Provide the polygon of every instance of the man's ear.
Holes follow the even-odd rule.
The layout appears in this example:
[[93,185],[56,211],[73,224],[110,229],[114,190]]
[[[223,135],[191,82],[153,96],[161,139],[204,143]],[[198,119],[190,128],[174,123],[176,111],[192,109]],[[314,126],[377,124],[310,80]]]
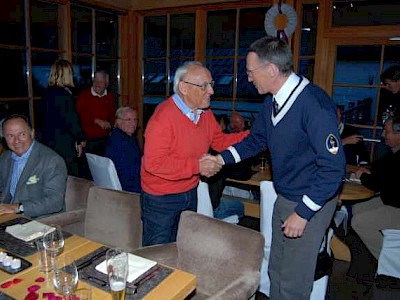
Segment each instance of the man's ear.
[[188,92],[187,84],[186,84],[182,81],[181,80],[178,84],[178,89],[181,94],[186,95]]
[[270,63],[267,67],[267,71],[271,77],[275,77],[279,74],[279,70],[277,66],[274,64]]

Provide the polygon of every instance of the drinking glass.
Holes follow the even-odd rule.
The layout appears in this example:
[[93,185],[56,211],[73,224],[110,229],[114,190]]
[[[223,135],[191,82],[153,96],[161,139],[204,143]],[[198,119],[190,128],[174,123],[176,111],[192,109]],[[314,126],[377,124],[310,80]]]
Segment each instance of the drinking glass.
[[53,268],[54,266],[55,257],[60,253],[61,253],[64,246],[64,239],[61,227],[58,225],[53,224],[48,226],[52,227],[44,233],[43,238],[43,245],[45,249],[51,253],[52,261]]
[[128,264],[128,253],[118,248],[113,249],[109,249],[106,254],[106,264],[109,283],[113,300],[121,300],[125,299],[126,285],[127,278],[128,274],[129,265]]
[[60,294],[63,295],[64,299],[70,299],[73,294],[78,282],[78,273],[76,265],[74,260],[70,256],[66,255],[58,256],[55,261],[54,268],[53,282],[55,290]]

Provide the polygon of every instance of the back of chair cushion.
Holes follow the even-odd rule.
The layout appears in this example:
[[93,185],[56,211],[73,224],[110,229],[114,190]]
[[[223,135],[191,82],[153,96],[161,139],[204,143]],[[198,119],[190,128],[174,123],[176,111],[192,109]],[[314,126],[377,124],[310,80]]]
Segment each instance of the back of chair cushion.
[[70,211],[80,209],[86,209],[88,193],[90,187],[94,185],[92,181],[85,179],[72,176],[68,176],[67,183],[66,192],[65,197],[66,211]]
[[189,272],[196,274],[198,278],[198,291],[205,291],[209,294],[213,294],[225,287],[235,279],[245,272],[252,271],[259,271],[263,254],[264,238],[259,232],[246,228],[228,223],[185,210],[181,215],[178,231],[177,241],[178,253],[178,267]]
[[113,247],[119,247],[129,251],[139,248],[141,246],[142,230],[141,219],[140,196],[139,194],[122,191],[111,190],[93,186],[89,191],[88,201],[85,219],[85,237]]
[[86,155],[90,171],[92,175],[95,184],[102,187],[112,189],[118,190],[122,190],[122,187],[118,177],[118,175],[113,162],[110,158],[104,157],[89,153],[86,153]]

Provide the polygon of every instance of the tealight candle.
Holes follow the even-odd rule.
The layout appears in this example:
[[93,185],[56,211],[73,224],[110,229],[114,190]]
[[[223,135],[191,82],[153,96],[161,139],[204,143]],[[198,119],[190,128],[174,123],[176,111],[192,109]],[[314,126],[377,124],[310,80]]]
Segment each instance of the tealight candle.
[[11,264],[11,268],[14,269],[19,269],[21,266],[21,260],[16,258],[14,258],[13,260],[12,258]]
[[13,257],[6,255],[3,260],[3,265],[6,266],[10,266],[11,264],[11,260],[12,262]]

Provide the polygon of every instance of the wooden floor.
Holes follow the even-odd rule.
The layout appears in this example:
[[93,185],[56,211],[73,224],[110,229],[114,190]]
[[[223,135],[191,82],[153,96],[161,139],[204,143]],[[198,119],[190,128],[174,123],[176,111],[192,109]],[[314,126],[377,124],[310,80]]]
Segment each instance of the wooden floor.
[[[332,275],[330,278],[327,299],[332,300],[351,300],[355,299],[366,300],[400,300],[400,289],[383,288],[377,288],[374,280],[374,276],[377,266],[377,260],[370,254],[354,231],[350,228],[347,236],[343,238],[345,242],[350,248],[353,255],[358,257],[352,264],[338,260],[334,260]],[[240,221],[240,225],[254,229],[259,231],[259,221],[255,218],[245,217]],[[257,293],[255,299],[258,300],[266,300],[270,299],[261,293]]]

